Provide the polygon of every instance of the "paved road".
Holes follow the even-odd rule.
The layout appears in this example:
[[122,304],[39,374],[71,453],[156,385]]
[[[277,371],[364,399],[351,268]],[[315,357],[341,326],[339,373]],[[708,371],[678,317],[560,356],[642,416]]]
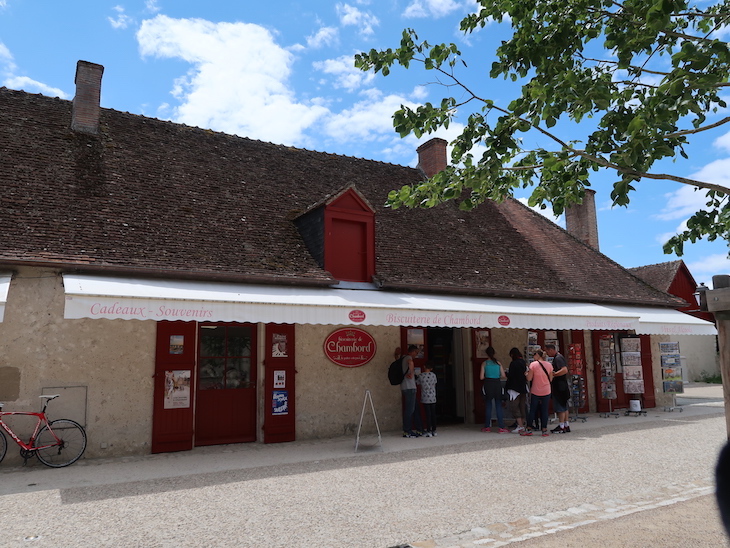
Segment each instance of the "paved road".
[[[405,439],[386,433],[381,446],[354,453],[352,438],[272,445],[251,444],[199,449],[184,453],[81,462],[66,469],[49,470],[34,462],[26,468],[0,467],[1,546],[125,546],[388,547],[406,543],[416,547],[457,547],[498,546],[520,541],[516,546],[590,546],[600,542],[605,546],[723,546],[726,541],[714,512],[712,477],[715,458],[726,437],[723,407],[716,399],[702,399],[678,412],[650,411],[646,417],[590,418],[574,426],[571,435],[525,438],[508,434],[485,434],[463,426],[442,429],[438,438]],[[375,443],[375,438],[365,437],[363,444]]]

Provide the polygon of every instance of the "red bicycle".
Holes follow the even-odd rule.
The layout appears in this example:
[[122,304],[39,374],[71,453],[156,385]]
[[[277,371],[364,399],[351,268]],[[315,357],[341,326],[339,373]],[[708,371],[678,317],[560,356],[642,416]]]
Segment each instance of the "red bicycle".
[[[7,449],[7,439],[2,430],[8,433],[11,437],[20,447],[20,453],[24,460],[24,464],[35,455],[44,464],[50,467],[58,468],[67,466],[77,461],[84,453],[87,443],[87,438],[84,428],[75,421],[64,419],[49,421],[46,414],[48,403],[60,395],[41,395],[40,399],[44,400],[42,411],[38,413],[28,412],[2,412],[3,404],[0,404],[0,462],[4,459]],[[25,442],[18,437],[8,424],[3,421],[3,417],[14,415],[33,416],[37,419],[35,427],[29,441]]]

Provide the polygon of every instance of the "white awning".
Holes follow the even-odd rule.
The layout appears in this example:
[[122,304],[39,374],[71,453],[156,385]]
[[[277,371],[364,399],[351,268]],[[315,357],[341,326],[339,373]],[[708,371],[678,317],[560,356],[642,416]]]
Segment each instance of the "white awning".
[[65,319],[83,318],[188,321],[221,321],[304,324],[506,328],[573,330],[633,330],[640,334],[695,335],[715,335],[716,331],[713,324],[672,309],[602,305],[554,301],[458,296],[444,296],[359,289],[310,288],[159,280],[145,280],[75,275],[63,275],[66,296]]
[[639,314],[639,325],[636,330],[636,334],[686,335],[717,335],[715,324],[676,310],[644,307],[614,306],[609,307],[619,312],[633,315]]
[[6,305],[9,288],[12,276],[12,274],[8,273],[0,273],[0,322],[2,322],[4,318],[5,306]]
[[639,314],[588,303],[458,296],[438,296],[423,294],[357,289],[309,288],[159,280],[145,280],[75,275],[64,275],[65,298],[65,319],[94,318],[113,319],[259,322],[311,324],[509,328],[532,329],[635,330],[639,328]]

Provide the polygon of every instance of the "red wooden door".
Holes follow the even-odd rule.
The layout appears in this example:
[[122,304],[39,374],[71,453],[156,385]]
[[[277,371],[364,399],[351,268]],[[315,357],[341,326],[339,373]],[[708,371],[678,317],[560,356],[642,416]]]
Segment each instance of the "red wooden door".
[[256,441],[256,325],[235,323],[207,323],[199,325],[199,361],[196,398],[195,423],[195,446]]
[[296,419],[295,412],[296,408],[295,351],[295,326],[290,324],[267,324],[266,331],[265,351],[266,355],[264,360],[265,370],[265,390],[264,443],[271,443],[292,441],[296,440]]
[[651,335],[640,335],[641,341],[641,359],[645,388],[643,399],[643,408],[652,408],[656,407],[656,399],[655,395],[652,362],[651,339]]
[[195,322],[158,322],[157,327],[156,361],[154,381],[154,392],[151,452],[156,453],[189,450],[193,445],[193,396],[195,388],[196,326]]

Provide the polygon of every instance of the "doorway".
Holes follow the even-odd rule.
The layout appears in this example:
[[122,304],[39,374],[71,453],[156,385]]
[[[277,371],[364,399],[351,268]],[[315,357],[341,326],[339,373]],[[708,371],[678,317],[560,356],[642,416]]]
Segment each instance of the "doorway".
[[257,328],[256,324],[226,323],[162,322],[157,323],[157,338],[153,416],[152,453],[186,450],[196,446],[256,441],[256,392],[257,380],[256,338]]

